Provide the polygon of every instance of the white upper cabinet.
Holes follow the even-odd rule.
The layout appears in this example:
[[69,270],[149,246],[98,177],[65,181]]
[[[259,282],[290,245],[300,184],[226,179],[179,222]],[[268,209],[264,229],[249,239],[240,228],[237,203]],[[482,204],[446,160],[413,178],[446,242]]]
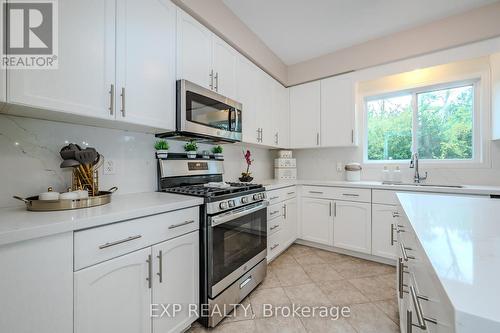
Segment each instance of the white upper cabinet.
[[153,304],[180,304],[182,308],[174,317],[170,317],[166,316],[158,318],[153,318],[153,332],[158,333],[181,332],[198,318],[189,311],[189,304],[194,304],[198,305],[199,301],[199,232],[192,232],[157,245],[152,248],[155,265],[154,266],[155,279],[153,284],[152,301]]
[[178,9],[177,28],[177,79],[185,79],[230,98],[235,99],[237,94],[236,76],[238,56],[238,52],[220,38],[214,34],[204,26],[182,10]]
[[500,53],[497,53],[490,56],[491,71],[492,99],[492,140],[500,140]]
[[258,74],[259,77],[257,90],[258,92],[256,97],[258,106],[257,113],[257,120],[260,131],[260,142],[262,145],[271,147],[275,145],[275,127],[273,121],[273,115],[276,111],[273,107],[272,98],[273,100],[274,86],[274,80],[265,72],[259,69]]
[[149,275],[147,260],[151,260],[151,248],[147,248],[96,265],[74,273],[74,289],[75,301],[74,310],[75,316],[74,333],[106,333],[110,332],[133,333],[151,333],[151,319],[150,315],[151,293],[147,279]]
[[334,212],[334,233],[333,231],[334,240],[333,245],[340,248],[370,254],[371,252],[371,203],[365,203],[342,201],[335,201]]
[[165,129],[175,129],[175,68],[175,47],[176,7],[168,0],[148,0],[144,1],[130,0],[117,0],[117,57],[116,112],[116,119],[127,122]]
[[242,56],[238,58],[237,69],[237,100],[242,103],[242,108],[243,142],[256,144],[260,142],[260,129],[258,121],[259,104],[258,101],[259,88],[258,86],[259,82],[258,69],[255,65]]
[[290,128],[289,105],[289,90],[287,89],[278,82],[273,80],[272,111],[273,109],[272,117],[272,121],[274,128],[274,146],[282,148],[289,148],[289,133]]
[[9,70],[8,93],[8,102],[13,103],[67,113],[100,118],[113,118],[110,108],[112,94],[111,87],[115,82],[115,0],[65,0],[58,2],[59,68],[55,70]]
[[178,9],[177,12],[177,79],[185,79],[204,87],[208,89],[212,89],[214,84],[214,79],[212,65],[212,34],[208,29],[182,10]]
[[221,39],[216,36],[213,36],[213,63],[214,79],[213,88],[216,92],[232,99],[236,99],[236,73],[238,54],[234,49]]
[[311,148],[320,146],[320,82],[317,81],[296,86],[290,88],[290,144],[291,148]]
[[349,76],[344,75],[321,80],[321,147],[342,147],[355,145],[355,98],[354,89],[355,87],[353,79]]

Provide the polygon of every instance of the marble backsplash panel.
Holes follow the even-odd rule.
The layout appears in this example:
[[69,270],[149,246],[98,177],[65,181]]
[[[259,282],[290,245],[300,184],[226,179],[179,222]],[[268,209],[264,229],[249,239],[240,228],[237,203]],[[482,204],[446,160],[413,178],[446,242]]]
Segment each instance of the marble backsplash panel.
[[[48,121],[28,118],[0,115],[0,208],[23,204],[12,198],[13,195],[30,196],[46,191],[47,187],[51,186],[58,191],[62,191],[71,185],[71,170],[59,168],[61,161],[59,150],[70,141],[83,146],[95,147],[106,158],[115,161],[115,175],[103,175],[100,170],[100,189],[106,189],[116,185],[120,188],[118,194],[153,191],[157,190],[157,167],[153,146],[156,139],[153,135],[149,134]],[[236,181],[240,173],[246,166],[241,152],[247,147],[240,145],[224,145],[225,163],[225,180]],[[250,148],[256,161],[251,168],[256,179],[272,179],[272,170],[273,152],[266,149]],[[183,142],[169,141],[172,152],[183,152]],[[200,150],[211,149],[210,145],[200,145]]]

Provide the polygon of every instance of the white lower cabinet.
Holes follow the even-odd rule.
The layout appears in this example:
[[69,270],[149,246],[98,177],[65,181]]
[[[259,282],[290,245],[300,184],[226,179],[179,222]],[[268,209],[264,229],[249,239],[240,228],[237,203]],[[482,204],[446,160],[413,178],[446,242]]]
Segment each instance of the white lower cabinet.
[[325,245],[333,246],[333,231],[334,219],[332,210],[333,208],[333,200],[303,197],[302,202],[301,227],[301,239],[314,242]]
[[180,304],[180,311],[176,313],[174,317],[167,316],[160,318],[153,318],[153,332],[164,333],[182,331],[198,318],[189,314],[189,304],[199,305],[199,236],[198,232],[193,232],[188,234],[165,242],[152,247],[154,264],[154,280],[152,292],[152,304]]
[[365,203],[345,201],[334,201],[333,246],[362,253],[371,253],[371,203]]
[[[189,313],[189,304],[199,304],[199,234],[196,230],[171,239],[100,263],[80,270],[74,273],[74,310],[75,316],[74,333],[106,333],[110,332],[131,333],[157,333],[181,332],[198,318]],[[117,243],[116,247],[127,246],[127,243]],[[164,307],[168,307],[168,316],[163,312]],[[175,306],[179,306],[178,310],[173,317]],[[150,227],[145,224],[144,229]]]
[[372,204],[372,254],[378,256],[392,259],[396,259],[397,255],[395,237],[396,239],[395,224],[398,221],[394,218],[398,213],[396,206],[377,204]]
[[298,217],[297,215],[298,213],[297,199],[296,198],[285,201],[283,204],[283,223],[282,228],[284,232],[283,237],[284,246],[287,247],[293,243],[297,239]]
[[75,333],[106,333],[110,332],[131,333],[151,333],[151,319],[149,315],[151,300],[151,292],[147,278],[149,270],[148,260],[151,256],[151,248],[147,248],[96,265],[76,272],[74,276],[75,320]]
[[278,255],[285,250],[297,239],[298,219],[298,212],[295,186],[268,191],[267,196],[271,205],[267,207],[268,215],[267,229],[268,235],[268,243],[267,260],[271,261]]
[[[73,331],[73,232],[51,236],[0,246],[0,331],[7,333],[67,333]],[[121,310],[117,308],[115,312]]]

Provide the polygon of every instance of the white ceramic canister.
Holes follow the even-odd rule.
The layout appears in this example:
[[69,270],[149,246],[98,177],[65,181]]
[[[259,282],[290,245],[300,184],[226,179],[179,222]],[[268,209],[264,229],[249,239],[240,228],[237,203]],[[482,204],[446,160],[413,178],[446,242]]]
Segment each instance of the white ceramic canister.
[[355,162],[350,162],[352,163],[347,163],[345,166],[346,176],[346,180],[349,181],[360,181],[361,179],[361,172],[362,168],[360,164]]

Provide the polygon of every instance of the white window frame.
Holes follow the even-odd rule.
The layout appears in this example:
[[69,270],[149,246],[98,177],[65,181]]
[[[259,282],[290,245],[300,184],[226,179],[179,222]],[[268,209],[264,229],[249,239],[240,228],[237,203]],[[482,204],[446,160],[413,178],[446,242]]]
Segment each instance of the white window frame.
[[394,165],[404,166],[409,164],[410,160],[368,160],[368,130],[367,103],[370,101],[406,95],[412,95],[412,154],[417,146],[417,137],[416,133],[417,127],[417,94],[432,91],[462,87],[472,85],[474,89],[473,104],[473,154],[472,159],[446,159],[442,160],[432,159],[419,159],[420,162],[428,167],[470,167],[472,168],[489,166],[487,162],[489,157],[484,146],[484,129],[481,122],[484,122],[481,112],[482,107],[481,90],[481,78],[475,77],[461,80],[429,85],[423,85],[418,87],[390,92],[382,92],[378,94],[372,94],[363,98],[363,126],[364,130],[363,135],[363,164],[367,166]]

